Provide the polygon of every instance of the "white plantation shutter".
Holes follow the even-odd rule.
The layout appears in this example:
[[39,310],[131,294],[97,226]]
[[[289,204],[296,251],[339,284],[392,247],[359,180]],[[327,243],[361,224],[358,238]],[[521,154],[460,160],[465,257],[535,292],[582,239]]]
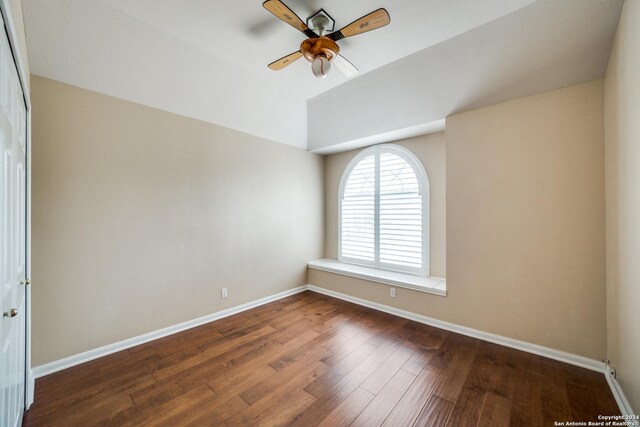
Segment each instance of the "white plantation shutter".
[[369,265],[383,269],[398,270],[421,274],[428,274],[427,214],[428,198],[428,183],[426,174],[417,158],[407,150],[393,145],[379,145],[363,151],[352,162],[345,172],[341,185],[340,216],[340,261]]
[[373,264],[375,259],[375,156],[371,155],[360,161],[352,170],[345,185],[342,202],[342,256],[348,258]]
[[380,264],[388,264],[402,266],[420,270],[422,266],[422,200],[419,190],[418,179],[412,168],[405,160],[394,154],[388,153],[380,153],[380,198],[379,202],[380,220]]

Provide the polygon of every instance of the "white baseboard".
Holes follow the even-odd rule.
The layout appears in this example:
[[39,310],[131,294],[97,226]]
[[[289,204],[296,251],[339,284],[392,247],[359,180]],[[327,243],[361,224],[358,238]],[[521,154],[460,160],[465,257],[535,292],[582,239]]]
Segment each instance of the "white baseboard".
[[619,383],[612,373],[609,369],[605,369],[605,376],[613,395],[620,410],[622,415],[636,415],[636,413],[632,410],[631,406],[624,393]]
[[308,286],[305,285],[285,291],[218,312],[205,316],[128,339],[101,347],[32,368],[32,378],[39,378],[70,367],[77,365],[160,338],[189,329],[257,307],[307,290]]
[[605,365],[603,362],[566,352],[506,337],[443,321],[374,302],[355,297],[312,285],[308,285],[309,290],[347,301],[418,322],[464,335],[542,356],[581,367],[602,373],[605,369]]
[[[33,377],[37,378],[101,357],[210,322],[275,301],[282,298],[308,290],[323,294],[394,315],[453,332],[491,342],[508,347],[560,361],[599,372],[605,373],[605,363],[596,360],[558,350],[486,332],[436,319],[355,297],[312,285],[305,285],[235,307],[182,323],[108,345],[33,368]],[[618,394],[614,391],[617,401],[619,396],[625,397],[617,385]]]

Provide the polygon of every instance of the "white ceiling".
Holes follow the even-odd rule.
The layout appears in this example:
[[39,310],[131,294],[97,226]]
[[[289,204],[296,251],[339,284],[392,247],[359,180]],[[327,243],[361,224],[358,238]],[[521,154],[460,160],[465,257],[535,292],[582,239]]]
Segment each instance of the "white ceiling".
[[460,112],[548,91],[604,77],[623,1],[561,0],[541,0],[506,16],[373,71],[308,101],[308,149],[320,153],[329,153],[365,145],[371,141],[384,142],[399,139],[421,125],[438,123],[441,119]]
[[[308,99],[345,82],[346,78],[336,71],[323,80],[316,80],[311,73],[310,64],[302,59],[280,72],[267,69],[267,64],[299,49],[300,44],[306,37],[295,29],[280,21],[261,6],[262,1],[200,0],[185,1],[165,0],[102,0],[108,5],[149,25],[257,75],[261,78],[283,88],[304,99]],[[393,25],[365,34],[340,41],[342,54],[364,73],[375,69],[512,12],[535,0],[416,0],[410,1],[368,0],[347,1],[335,0],[283,0],[304,20],[323,7],[336,21],[336,30],[364,15],[383,6],[390,14]]]
[[[217,124],[283,143],[306,148],[309,133],[322,126],[316,114],[306,117],[309,106],[316,110],[335,109],[335,100],[344,94],[355,100],[371,81],[391,78],[383,71],[393,67],[395,73],[388,85],[398,89],[396,99],[411,88],[401,88],[403,58],[415,58],[406,65],[415,68],[417,60],[426,67],[433,67],[432,61],[459,61],[458,55],[470,56],[464,65],[487,71],[485,58],[499,56],[501,62],[492,64],[496,77],[509,75],[511,68],[518,72],[518,65],[509,59],[520,52],[549,50],[556,54],[597,60],[570,62],[582,69],[564,70],[563,85],[584,81],[584,76],[601,77],[622,4],[621,0],[378,0],[320,0],[284,1],[303,19],[322,7],[335,18],[337,29],[378,7],[385,7],[391,15],[391,24],[381,29],[340,41],[341,53],[359,68],[362,73],[348,80],[335,70],[325,80],[317,80],[311,74],[308,63],[303,59],[280,71],[269,70],[266,64],[297,49],[304,36],[273,16],[261,6],[262,1],[202,0],[24,0],[24,7],[30,65],[33,73],[99,92]],[[593,42],[593,48],[576,52],[559,50],[550,37],[538,37],[536,32],[550,29]],[[402,127],[423,128],[425,123],[444,118],[451,111],[451,98],[473,97],[477,94],[451,91],[431,100],[431,109],[441,116],[420,122],[402,123]],[[348,138],[368,140],[374,133],[383,134],[398,129],[399,123],[377,123],[375,129],[349,129]],[[466,75],[452,73],[433,81],[441,87],[465,86]],[[516,82],[524,87],[551,88],[559,82],[542,85],[530,83],[547,79],[547,75],[531,73]],[[526,28],[519,35],[516,50],[512,42],[504,51],[495,48],[512,37],[503,28],[518,28],[519,23]],[[342,135],[321,140],[314,134],[313,148],[346,142]],[[485,44],[473,44],[475,33],[482,36]],[[576,13],[587,16],[589,21],[572,19]],[[432,89],[426,82],[418,86],[427,93]],[[447,69],[446,64],[438,64],[440,70]],[[475,106],[483,103],[474,97]],[[438,55],[426,55],[431,50]]]

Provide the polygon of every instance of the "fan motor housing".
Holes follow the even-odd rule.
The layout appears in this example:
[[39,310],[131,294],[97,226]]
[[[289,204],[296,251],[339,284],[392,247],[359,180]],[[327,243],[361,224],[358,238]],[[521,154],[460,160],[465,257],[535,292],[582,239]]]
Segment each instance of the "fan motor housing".
[[325,36],[315,38],[307,39],[302,42],[300,46],[300,50],[305,58],[311,63],[318,55],[322,55],[331,61],[338,55],[340,49],[336,42]]

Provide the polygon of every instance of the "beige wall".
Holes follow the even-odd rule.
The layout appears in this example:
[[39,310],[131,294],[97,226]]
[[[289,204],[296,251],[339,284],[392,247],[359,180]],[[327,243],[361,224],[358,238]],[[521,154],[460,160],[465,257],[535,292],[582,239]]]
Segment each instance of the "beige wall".
[[[309,274],[309,282],[319,286],[450,322],[600,360],[606,355],[605,283],[605,264],[603,80],[587,83],[459,114],[448,118],[446,128],[446,269],[448,296],[442,297],[399,288],[396,300],[388,297],[388,286],[312,270]],[[335,241],[330,217],[333,194],[332,188],[338,181],[326,178],[328,247],[324,252],[331,256]],[[348,159],[339,161],[327,159],[327,171],[343,166]]]
[[[445,179],[445,143],[444,132],[421,136],[394,143],[408,149],[421,161],[428,175],[430,186],[430,262],[431,275],[445,277],[446,268]],[[347,165],[362,149],[328,155],[325,159],[325,257],[338,260],[338,192],[340,180]]]
[[611,56],[605,81],[606,186],[607,202],[607,307],[608,357],[617,369],[617,379],[635,411],[640,411],[640,300],[640,24],[640,0],[629,0],[625,2]]
[[[323,255],[323,158],[305,151],[38,77],[32,75],[33,130],[33,366],[39,365],[306,284],[306,263]],[[229,288],[229,299],[220,299],[220,288]]]

